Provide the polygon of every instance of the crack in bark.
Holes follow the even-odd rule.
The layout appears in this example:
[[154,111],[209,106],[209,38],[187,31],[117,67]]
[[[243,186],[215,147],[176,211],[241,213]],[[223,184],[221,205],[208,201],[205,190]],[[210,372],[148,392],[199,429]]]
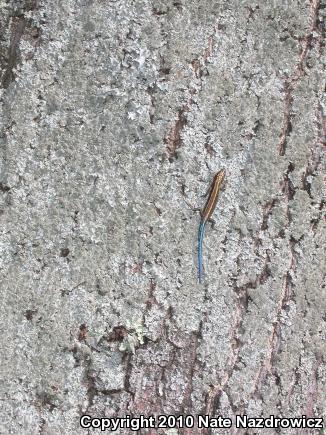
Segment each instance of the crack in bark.
[[261,230],[264,231],[268,228],[268,220],[272,213],[272,211],[275,206],[275,205],[279,203],[279,200],[275,198],[274,198],[269,201],[263,206],[263,217],[262,221]]
[[319,144],[324,147],[326,147],[326,116],[320,103],[319,102],[316,112],[316,117],[315,121],[317,133],[317,144]]
[[304,74],[304,66],[309,50],[310,50],[313,37],[313,33],[317,28],[317,22],[319,6],[319,0],[311,0],[309,23],[309,28],[307,33],[303,39],[303,42],[301,48],[301,52],[299,55],[299,60],[292,74],[285,80],[284,87],[285,96],[284,103],[284,107],[283,126],[281,131],[277,148],[280,156],[284,156],[286,150],[287,140],[292,130],[291,114],[293,105],[293,92],[297,83],[302,77]]
[[125,364],[125,371],[124,384],[124,388],[123,390],[131,395],[132,399],[133,400],[135,396],[135,392],[131,390],[130,380],[133,368],[132,363],[132,354],[130,353],[125,353],[125,356],[123,361]]
[[[26,28],[29,24],[29,20],[24,16],[25,12],[30,12],[37,9],[39,6],[39,0],[25,0],[22,6],[18,6],[13,10],[11,20],[11,36],[6,58],[6,66],[3,74],[1,78],[1,86],[6,89],[15,79],[15,75],[14,70],[21,60],[19,48],[21,39],[25,32]],[[36,40],[39,36],[39,28],[29,28],[32,37]]]
[[19,45],[26,25],[26,21],[24,16],[17,16],[12,18],[12,30],[9,48],[8,49],[8,55],[7,66],[3,75],[2,80],[2,87],[6,89],[15,78],[14,69],[17,65],[20,59],[19,52]]
[[[187,123],[187,118],[186,114],[191,111],[191,108],[195,103],[193,99],[193,95],[197,94],[200,90],[202,86],[202,77],[204,73],[204,69],[213,52],[213,36],[208,37],[207,47],[204,48],[202,56],[191,60],[191,66],[194,72],[195,78],[201,80],[199,87],[188,85],[187,89],[189,96],[187,103],[182,106],[177,115],[177,119],[166,136],[165,141],[168,154],[171,160],[176,157],[178,148],[180,148],[182,143],[182,132]],[[216,27],[214,27],[214,35],[216,31]]]
[[307,393],[307,398],[306,407],[303,413],[305,415],[308,417],[314,417],[315,415],[314,411],[314,407],[316,400],[318,396],[318,391],[317,374],[320,364],[321,366],[321,361],[322,360],[318,359],[317,360],[312,371],[310,383],[309,382],[309,387]]
[[316,138],[315,142],[311,145],[310,150],[310,158],[304,172],[302,176],[302,181],[303,189],[307,191],[308,194],[311,199],[313,198],[311,191],[311,183],[310,179],[315,173],[318,169],[319,165],[321,164],[322,156],[325,152],[324,148],[326,147],[326,117],[323,111],[323,109],[319,102],[316,112],[315,120],[316,134]]
[[289,224],[292,220],[292,216],[290,211],[289,202],[294,199],[295,192],[296,190],[290,177],[290,175],[294,170],[295,169],[294,165],[290,162],[288,166],[287,170],[283,177],[283,179],[280,184],[282,193],[285,197],[287,205],[286,210],[286,214]]
[[169,156],[172,158],[176,156],[177,149],[181,146],[181,134],[183,129],[187,123],[186,112],[190,111],[189,110],[188,106],[185,105],[179,110],[177,119],[175,123],[172,127],[165,140]]
[[284,86],[285,92],[285,101],[284,114],[283,125],[278,146],[279,154],[280,156],[284,156],[287,143],[287,139],[292,131],[291,115],[291,111],[293,103],[293,99],[292,94],[293,89],[290,83],[286,81]]
[[38,435],[42,435],[44,433],[44,429],[46,424],[46,420],[42,417],[41,419],[40,417],[40,421],[38,431]]

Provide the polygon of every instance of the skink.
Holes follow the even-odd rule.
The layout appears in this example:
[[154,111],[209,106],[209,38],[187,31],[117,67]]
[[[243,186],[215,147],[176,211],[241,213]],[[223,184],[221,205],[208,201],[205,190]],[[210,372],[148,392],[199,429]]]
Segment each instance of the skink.
[[203,276],[203,259],[202,250],[204,234],[205,227],[206,223],[211,217],[213,213],[217,203],[219,194],[223,181],[225,177],[225,169],[221,169],[215,175],[211,185],[209,196],[204,208],[201,213],[201,219],[199,227],[198,236],[198,282],[201,283]]

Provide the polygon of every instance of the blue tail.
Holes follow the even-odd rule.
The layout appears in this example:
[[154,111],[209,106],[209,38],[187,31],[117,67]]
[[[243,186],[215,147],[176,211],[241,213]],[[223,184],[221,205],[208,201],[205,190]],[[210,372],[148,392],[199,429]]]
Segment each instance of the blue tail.
[[203,274],[203,260],[202,249],[204,233],[205,225],[206,222],[202,220],[199,226],[198,237],[198,282],[200,283],[202,282]]

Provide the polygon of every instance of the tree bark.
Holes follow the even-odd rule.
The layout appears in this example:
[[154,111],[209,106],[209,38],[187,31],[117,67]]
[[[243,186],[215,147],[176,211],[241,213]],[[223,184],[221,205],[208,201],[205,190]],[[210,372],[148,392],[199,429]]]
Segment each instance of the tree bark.
[[[93,432],[79,424],[82,415],[106,419],[112,434],[114,418],[155,417],[155,428],[140,428],[138,433],[193,434],[320,433],[318,428],[244,428],[236,421],[237,416],[325,418],[325,328],[326,164],[324,0],[269,1],[119,0],[10,1],[0,3],[1,133],[0,139],[1,301],[1,434],[80,434]],[[204,243],[204,284],[196,283],[196,240],[200,216],[193,211],[205,204],[204,194],[218,169],[226,169],[226,182],[214,213],[215,225],[206,227]],[[198,427],[198,414],[231,419],[231,427]],[[185,420],[169,420],[159,429],[159,414],[194,418],[194,427],[185,427]],[[136,433],[129,427],[118,428],[116,434]]]

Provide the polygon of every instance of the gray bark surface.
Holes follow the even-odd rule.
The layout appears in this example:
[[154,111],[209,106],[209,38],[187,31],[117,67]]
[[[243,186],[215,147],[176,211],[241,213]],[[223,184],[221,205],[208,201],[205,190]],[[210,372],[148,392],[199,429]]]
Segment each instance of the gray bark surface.
[[[94,433],[79,426],[80,416],[117,417],[166,414],[234,416],[326,417],[325,320],[326,223],[325,0],[269,1],[120,0],[0,1],[0,100],[0,267],[1,311],[0,434],[73,434]],[[196,283],[196,240],[200,216],[191,209],[204,206],[204,195],[216,171],[225,167],[227,180],[214,214],[215,226],[207,225],[204,243],[205,283]],[[322,431],[303,429],[237,429],[234,425],[229,429],[154,429],[147,433],[178,434],[314,434]],[[136,433],[121,428],[119,434]]]

